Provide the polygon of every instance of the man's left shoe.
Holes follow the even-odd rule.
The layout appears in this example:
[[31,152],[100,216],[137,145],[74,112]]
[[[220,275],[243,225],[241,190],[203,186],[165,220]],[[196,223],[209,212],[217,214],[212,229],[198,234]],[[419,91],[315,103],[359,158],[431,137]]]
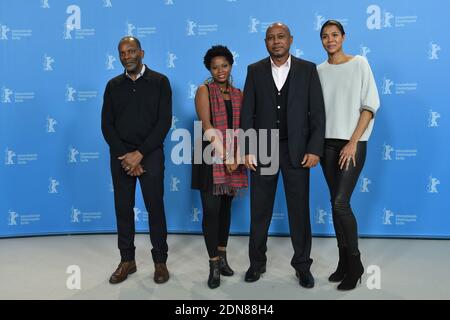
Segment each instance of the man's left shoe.
[[167,267],[165,263],[155,263],[154,282],[160,284],[167,282],[169,279],[169,273]]
[[305,271],[307,272],[301,271],[303,272],[296,271],[296,275],[298,279],[299,278],[299,285],[305,288],[313,288],[315,283],[314,278],[310,271]]
[[115,284],[125,281],[127,279],[128,275],[135,273],[137,270],[135,260],[132,260],[128,261],[121,261],[117,268],[111,276],[108,283]]
[[265,273],[266,271],[266,265],[263,265],[262,267],[256,268],[252,266],[248,269],[245,275],[245,282],[254,282],[260,279],[261,274]]

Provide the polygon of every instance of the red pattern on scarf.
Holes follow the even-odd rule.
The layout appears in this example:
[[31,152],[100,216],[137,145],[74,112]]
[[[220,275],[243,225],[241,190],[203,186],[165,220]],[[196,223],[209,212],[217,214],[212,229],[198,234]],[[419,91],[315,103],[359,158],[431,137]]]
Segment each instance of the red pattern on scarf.
[[[247,170],[244,165],[240,164],[236,170],[231,174],[227,173],[225,164],[221,164],[213,163],[213,182],[214,186],[213,193],[217,195],[224,194],[236,194],[239,190],[248,186]],[[216,130],[218,130],[222,133],[222,137],[226,137],[227,121],[227,115],[225,103],[219,87],[215,82],[208,84],[209,90],[210,106],[212,117],[212,124]],[[240,90],[231,86],[229,88],[232,107],[233,120],[232,121],[234,131],[240,128],[240,115],[242,104],[242,95]],[[227,150],[226,139],[223,142],[224,149],[234,156],[238,151],[237,134],[233,133],[232,138],[234,142],[234,150]]]

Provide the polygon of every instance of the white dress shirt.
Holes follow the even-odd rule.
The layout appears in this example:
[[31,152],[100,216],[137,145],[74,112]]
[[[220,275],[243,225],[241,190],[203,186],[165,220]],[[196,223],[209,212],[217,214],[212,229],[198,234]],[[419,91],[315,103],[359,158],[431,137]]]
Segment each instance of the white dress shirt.
[[279,67],[273,62],[272,58],[270,58],[271,62],[272,75],[278,91],[282,91],[281,90],[284,84],[285,83],[289,73],[291,64],[291,56],[290,54],[288,59],[284,64]]

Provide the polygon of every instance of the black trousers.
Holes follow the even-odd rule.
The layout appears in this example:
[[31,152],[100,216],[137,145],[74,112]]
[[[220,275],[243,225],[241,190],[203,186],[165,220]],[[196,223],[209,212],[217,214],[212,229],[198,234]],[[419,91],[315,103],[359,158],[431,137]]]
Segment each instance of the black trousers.
[[134,235],[135,237],[135,222],[134,218],[135,192],[137,179],[139,179],[144,202],[149,216],[149,221],[150,239],[153,247],[151,253],[155,263],[165,263],[167,259],[168,246],[167,245],[167,230],[163,199],[164,189],[164,155],[162,149],[157,149],[149,155],[144,157],[141,163],[144,167],[145,173],[139,177],[134,177],[127,175],[125,171],[121,166],[121,161],[114,156],[111,156],[111,169],[114,191],[115,206],[118,235],[118,247],[120,251],[122,261],[127,261],[134,260],[135,256]]
[[[294,254],[291,261],[291,265],[297,270],[302,271],[308,271],[312,262],[310,255],[312,241],[311,236],[310,214],[309,207],[309,183],[310,171],[309,169],[293,167],[289,155],[287,140],[281,140],[279,148],[279,161],[284,184],[288,213],[291,240],[294,250]],[[279,171],[273,175],[261,175],[261,165],[258,165],[256,172],[251,171],[251,213],[249,255],[251,267],[258,268],[266,264],[267,258],[266,256],[268,231],[272,216],[274,202],[277,186]]]
[[358,245],[358,240],[357,223],[351,208],[350,203],[351,197],[365,162],[367,144],[364,140],[357,143],[356,160],[356,167],[351,163],[348,169],[340,169],[338,163],[340,150],[348,143],[348,140],[332,139],[325,139],[324,151],[324,155],[321,160],[321,164],[324,175],[329,188],[332,207],[332,216],[337,240],[339,248],[346,248],[349,253],[354,255],[359,254]]
[[201,191],[201,198],[203,210],[202,229],[209,257],[213,258],[218,256],[218,246],[226,247],[227,245],[229,234],[231,218],[231,206],[233,198],[232,196],[222,195],[214,195],[212,191]]

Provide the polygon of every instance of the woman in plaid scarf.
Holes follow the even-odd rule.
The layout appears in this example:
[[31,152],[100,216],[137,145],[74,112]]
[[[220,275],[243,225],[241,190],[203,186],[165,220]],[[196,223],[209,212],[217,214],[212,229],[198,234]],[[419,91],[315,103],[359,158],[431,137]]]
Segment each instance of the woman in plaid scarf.
[[205,67],[211,72],[211,78],[198,88],[195,99],[195,104],[198,117],[202,124],[202,128],[207,141],[203,141],[203,149],[211,144],[212,152],[210,159],[202,159],[202,164],[193,163],[192,180],[192,188],[200,190],[203,210],[202,228],[210,260],[210,272],[208,280],[208,285],[211,289],[216,288],[220,285],[220,275],[227,276],[232,276],[234,272],[228,264],[226,256],[226,249],[229,233],[231,217],[231,205],[233,198],[240,189],[247,187],[248,183],[246,170],[244,166],[239,164],[237,142],[234,131],[240,128],[240,114],[242,102],[242,95],[240,90],[232,86],[230,79],[232,66],[234,61],[233,56],[229,49],[224,46],[218,45],[210,48],[204,58]]

